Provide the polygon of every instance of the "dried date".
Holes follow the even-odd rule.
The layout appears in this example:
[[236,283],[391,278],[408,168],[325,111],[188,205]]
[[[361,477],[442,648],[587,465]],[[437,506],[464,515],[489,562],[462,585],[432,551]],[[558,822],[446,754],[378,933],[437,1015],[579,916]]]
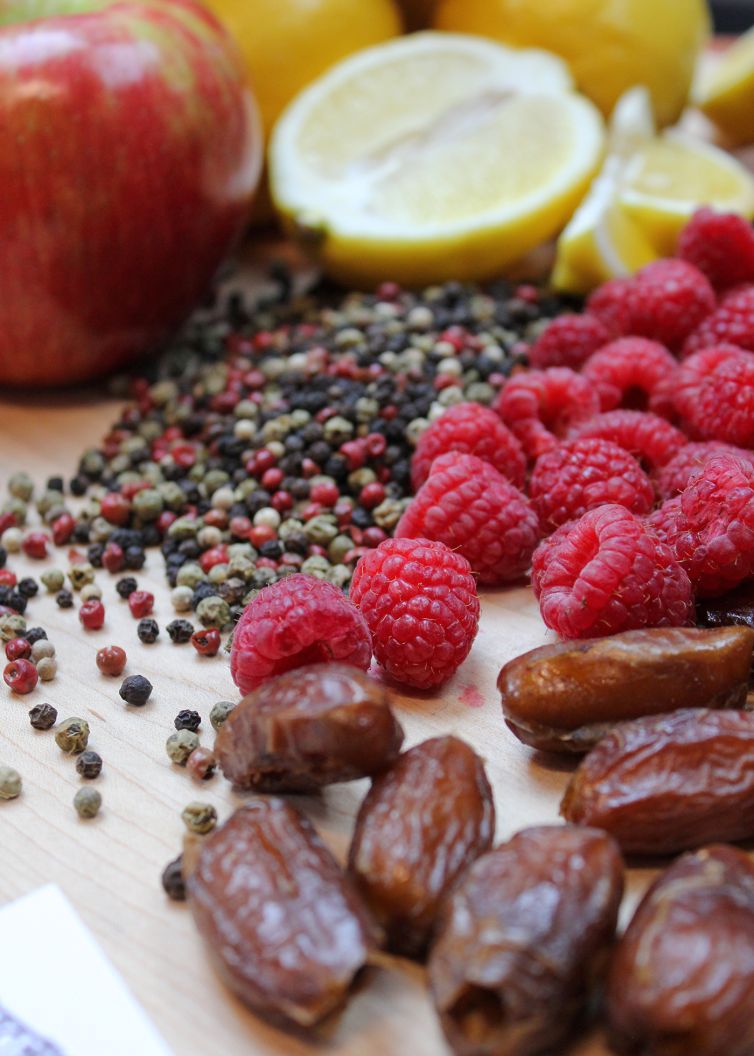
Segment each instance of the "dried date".
[[724,595],[709,599],[700,599],[697,604],[697,622],[705,626],[714,627],[736,625],[754,628],[754,583],[748,582]]
[[629,631],[610,637],[577,642],[562,642],[537,648],[508,662],[501,670],[498,681],[506,723],[521,741],[538,749],[553,751],[586,752],[618,722],[686,707],[742,707],[746,701],[754,644],[754,631],[747,627],[728,627],[716,629],[660,628]]
[[731,847],[712,846],[680,858],[656,880],[645,895],[614,954],[608,978],[606,1008],[611,1041],[619,1053],[660,1056],[750,1056],[754,1050],[754,868],[745,855]]
[[358,897],[308,820],[288,802],[275,798],[254,800],[235,812],[227,822],[204,841],[186,885],[195,924],[211,949],[229,986],[258,1013],[277,1021],[310,1027],[343,1003],[355,975],[365,963],[374,938],[373,927]]
[[509,842],[479,858],[464,875],[446,904],[428,962],[429,986],[448,1041],[458,1056],[525,1056],[546,1051],[562,1051],[561,1047],[583,1016],[594,985],[606,969],[623,888],[623,865],[616,843],[602,831],[568,826],[545,826],[522,831]]
[[349,868],[357,886],[379,924],[384,928],[390,950],[412,956],[421,956],[426,950],[442,899],[465,867],[490,847],[494,836],[495,816],[492,794],[481,760],[467,744],[453,736],[427,740],[401,755],[393,767],[375,779],[359,811],[349,857]]
[[268,682],[246,696],[232,712],[218,734],[215,749],[219,764],[226,777],[239,787],[265,792],[310,792],[328,784],[370,776],[386,768],[398,756],[403,740],[403,730],[391,710],[385,688],[362,672],[348,665],[316,664],[292,670]]
[[713,840],[733,841],[754,836],[754,714],[736,710],[685,709],[669,715],[654,716],[620,724],[597,744],[574,772],[561,805],[561,814],[570,822],[600,827],[611,833],[625,852],[664,854],[699,847]]

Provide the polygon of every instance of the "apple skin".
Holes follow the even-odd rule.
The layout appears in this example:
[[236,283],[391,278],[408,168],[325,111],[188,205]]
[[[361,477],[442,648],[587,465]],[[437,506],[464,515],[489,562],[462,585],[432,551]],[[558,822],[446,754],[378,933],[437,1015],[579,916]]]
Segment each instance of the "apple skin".
[[[0,0],[0,385],[57,386],[86,380],[124,366],[163,342],[205,294],[217,269],[242,234],[261,167],[263,143],[258,113],[233,43],[211,13],[191,0]],[[36,6],[45,16],[27,22],[12,22],[17,10]]]

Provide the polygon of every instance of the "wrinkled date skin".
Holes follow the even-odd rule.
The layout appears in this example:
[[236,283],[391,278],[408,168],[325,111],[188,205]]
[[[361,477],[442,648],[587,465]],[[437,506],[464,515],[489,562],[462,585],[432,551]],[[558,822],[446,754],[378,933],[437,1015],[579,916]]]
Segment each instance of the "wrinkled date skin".
[[754,647],[754,631],[746,627],[727,627],[718,629],[660,628],[629,631],[606,638],[546,645],[513,659],[503,667],[497,680],[507,725],[521,741],[540,750],[585,753],[618,722],[688,707],[742,707],[746,700]]
[[430,986],[446,1037],[458,1056],[515,1056],[562,1051],[560,1047],[583,1016],[592,990],[606,969],[623,888],[623,863],[616,843],[602,831],[568,826],[544,826],[521,831],[512,840],[478,859],[462,878],[445,907],[428,963]]
[[254,800],[235,812],[227,822],[204,841],[194,869],[186,884],[195,924],[215,956],[228,985],[255,1011],[284,1025],[312,1026],[342,1003],[357,972],[365,964],[375,933],[361,902],[309,821],[285,800],[272,798]]
[[391,710],[385,688],[354,667],[335,664],[315,664],[293,670],[269,681],[245,697],[227,719],[217,737],[215,750],[223,774],[237,786],[263,792],[310,792],[329,784],[374,775],[389,766],[398,755],[403,741],[403,731]]
[[393,768],[376,778],[359,811],[349,857],[349,868],[357,886],[379,924],[384,928],[391,951],[419,957],[426,950],[442,899],[464,868],[491,846],[496,825],[492,794],[481,760],[466,743],[451,736],[427,740],[400,756]]
[[656,716],[619,724],[584,758],[571,779],[561,805],[561,813],[569,822],[600,827],[611,833],[625,852],[659,855],[695,848],[716,840],[734,841],[754,836],[754,714],[743,711],[714,711],[706,709],[685,709],[670,715]]
[[606,1004],[611,1042],[619,1053],[646,1056],[750,1056],[754,1049],[754,869],[744,853],[720,844],[683,856],[661,875],[649,889],[614,954],[609,975]]
[[697,604],[697,622],[705,626],[714,627],[736,625],[754,628],[754,584],[749,582],[724,595],[709,599],[700,599]]

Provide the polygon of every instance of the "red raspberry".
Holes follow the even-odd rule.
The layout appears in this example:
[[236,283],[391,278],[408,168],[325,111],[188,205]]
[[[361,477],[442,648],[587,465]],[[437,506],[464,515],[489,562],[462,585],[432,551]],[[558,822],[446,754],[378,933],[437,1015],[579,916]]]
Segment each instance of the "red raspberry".
[[583,368],[583,376],[594,384],[599,395],[602,411],[609,411],[620,407],[651,411],[662,416],[667,416],[672,413],[673,407],[670,391],[671,379],[678,367],[677,362],[665,347],[657,342],[642,337],[625,337],[608,344],[592,355]]
[[674,387],[674,400],[676,408],[686,424],[699,438],[716,440],[743,447],[754,447],[754,356],[733,346],[721,345],[698,352],[689,357],[679,368]]
[[702,321],[685,341],[682,354],[686,357],[698,351],[722,344],[734,345],[751,352],[754,351],[754,285],[744,285],[725,295],[715,311]]
[[717,212],[708,206],[696,211],[682,232],[679,240],[677,254],[682,259],[692,264],[704,273],[716,290],[721,291],[742,283],[754,281],[754,231],[750,223],[738,214]]
[[667,463],[687,441],[686,436],[664,419],[652,414],[633,410],[615,410],[598,415],[572,432],[573,438],[598,437],[613,441],[637,458],[648,472]]
[[566,435],[568,429],[593,417],[599,410],[599,401],[592,385],[582,376],[567,368],[551,368],[544,371],[533,371],[514,375],[505,385],[496,399],[494,408],[521,443],[527,456],[532,460],[557,446],[558,441]]
[[650,481],[635,458],[615,443],[598,438],[574,440],[563,444],[542,456],[536,463],[530,482],[530,496],[544,532],[548,534],[567,522],[580,517],[589,510],[605,504],[618,504],[638,514],[646,514],[654,504],[654,492]]
[[578,371],[590,355],[609,342],[611,335],[603,323],[595,316],[588,313],[580,314],[564,314],[553,320],[530,347],[528,353],[528,359],[532,368],[541,370],[550,367],[563,366]]
[[654,481],[657,492],[663,500],[668,500],[680,494],[703,466],[715,455],[729,453],[754,464],[754,452],[716,441],[687,443],[656,475]]
[[365,554],[356,566],[351,587],[351,597],[363,614],[371,630],[375,657],[391,678],[403,684],[425,689],[439,686],[451,676],[469,653],[478,628],[479,606],[475,582],[467,560],[438,541],[403,539],[388,539],[376,549]]
[[371,644],[369,630],[360,612],[333,584],[304,574],[293,574],[263,589],[246,607],[234,631],[231,653],[231,676],[243,694],[248,693],[266,679],[306,664],[337,661],[367,670],[371,660]]
[[417,490],[425,481],[435,458],[449,451],[471,454],[488,462],[518,488],[524,484],[526,463],[520,444],[513,435],[501,422],[497,414],[488,408],[470,402],[458,404],[450,408],[430,425],[420,437],[413,455],[411,465],[413,490]]
[[668,502],[649,521],[651,528],[666,539],[686,571],[699,596],[712,596],[726,592],[754,575],[754,467],[729,454],[721,454],[708,461],[679,497]]
[[715,308],[716,300],[714,291],[707,279],[698,269],[682,260],[658,260],[644,267],[631,280],[613,280],[592,295],[587,303],[588,310],[599,317],[609,329],[617,330],[619,334],[644,336],[658,341],[673,350],[678,349],[686,338]]
[[658,626],[681,626],[690,623],[693,612],[693,598],[690,580],[669,549],[634,514],[619,505],[606,505],[588,512],[574,524],[564,526],[535,551],[533,559],[533,582],[544,622],[564,638],[603,636],[626,630]]
[[396,538],[425,538],[441,542],[464,556],[481,584],[496,585],[519,579],[530,568],[531,556],[540,538],[537,516],[526,497],[490,465],[476,456],[449,452],[434,460],[429,478],[421,488],[398,523],[394,534]]

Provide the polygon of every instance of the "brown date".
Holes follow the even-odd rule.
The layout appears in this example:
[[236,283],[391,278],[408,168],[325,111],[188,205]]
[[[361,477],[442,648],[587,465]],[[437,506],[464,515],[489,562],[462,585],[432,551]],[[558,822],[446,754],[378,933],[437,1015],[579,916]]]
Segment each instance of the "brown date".
[[584,1015],[592,988],[606,969],[623,889],[623,864],[616,843],[602,831],[568,826],[545,826],[523,830],[510,841],[478,859],[466,872],[445,905],[428,963],[429,983],[446,1037],[458,1056],[526,1056],[558,1051]]
[[744,853],[720,844],[682,856],[651,885],[615,951],[609,972],[606,1006],[611,1041],[619,1053],[646,1056],[750,1056],[754,1051],[754,868]]
[[238,809],[225,824],[204,840],[196,864],[187,881],[187,892],[196,925],[211,950],[228,985],[257,1012],[276,1021],[307,1027],[314,1025],[344,1001],[353,978],[366,961],[374,939],[374,929],[356,893],[308,820],[290,804],[278,798],[259,798]]
[[376,778],[359,811],[349,856],[349,869],[369,908],[386,933],[389,949],[410,956],[421,956],[426,950],[442,898],[466,866],[492,845],[495,817],[492,794],[481,760],[466,743],[451,736],[427,740],[401,755],[392,768]]
[[668,715],[654,716],[620,724],[594,747],[574,772],[561,804],[561,814],[570,822],[600,827],[611,833],[625,852],[664,854],[699,847],[713,840],[733,841],[754,836],[754,714],[736,710],[685,709]]
[[744,626],[712,629],[684,628],[659,628],[629,631],[607,638],[558,643],[537,648],[508,662],[501,670],[497,684],[507,725],[521,741],[538,749],[551,751],[586,752],[618,722],[686,707],[742,707],[746,701],[754,642],[754,630]]
[[262,792],[310,792],[328,784],[370,776],[384,769],[398,756],[404,734],[390,707],[385,688],[354,667],[336,664],[314,664],[282,674],[247,695],[228,717],[217,737],[215,751],[222,771],[236,786]]
[[754,583],[748,582],[726,594],[710,599],[700,599],[697,604],[697,622],[703,625],[713,627],[733,625],[738,625],[754,628]]

